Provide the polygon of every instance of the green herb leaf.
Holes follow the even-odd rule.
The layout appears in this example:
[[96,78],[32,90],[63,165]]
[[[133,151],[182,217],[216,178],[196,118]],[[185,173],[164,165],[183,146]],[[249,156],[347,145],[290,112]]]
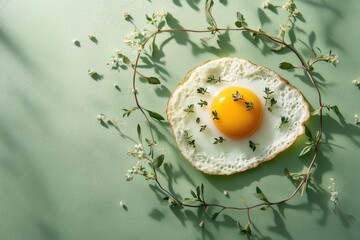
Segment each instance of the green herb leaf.
[[281,62],[279,65],[280,68],[284,70],[290,70],[295,68],[297,68],[290,63],[286,62]]
[[149,84],[158,85],[156,84],[161,84],[160,80],[158,78],[154,77],[149,77],[147,78],[146,78]]
[[225,139],[221,136],[217,138],[214,138],[215,141],[212,143],[215,144],[222,143],[227,140]]
[[204,186],[205,185],[201,184],[200,189],[200,196],[203,201],[204,201]]
[[129,117],[131,113],[138,109],[137,107],[134,107],[130,109],[122,109],[124,112],[122,116],[124,117],[126,117],[124,116]]
[[313,141],[313,137],[311,132],[309,128],[305,125],[304,124],[305,128],[305,135],[308,137],[309,141]]
[[269,202],[264,194],[261,189],[257,186],[256,189],[255,197],[256,197],[261,200],[265,202]]
[[218,114],[216,110],[213,110],[212,112],[213,120],[219,120],[219,118]]
[[116,90],[119,90],[117,91],[121,92],[121,88],[116,84],[114,86]]
[[165,120],[164,117],[163,117],[159,114],[155,112],[149,110],[145,110],[148,112],[149,116],[159,121],[161,121]]
[[197,199],[199,199],[200,201],[201,197],[201,193],[200,186],[197,186],[196,189],[196,193]]
[[217,27],[216,21],[215,20],[212,15],[212,9],[214,2],[213,0],[206,0],[205,5],[205,15],[207,23],[209,24],[212,30],[216,31]]
[[299,156],[303,156],[309,152],[310,152],[310,151],[314,145],[312,144],[305,146],[301,152],[300,152]]
[[245,102],[246,106],[246,111],[252,111],[250,110],[254,109],[254,104],[251,102]]
[[251,229],[250,224],[247,224],[245,228],[239,223],[241,222],[237,222],[238,228],[240,235],[245,235],[250,236],[252,233]]
[[158,168],[162,165],[165,158],[166,157],[162,154],[163,155],[160,155],[156,158],[154,159],[153,163],[154,167]]
[[247,24],[245,20],[244,15],[239,12],[237,12],[237,21],[235,22],[235,26],[239,28],[247,27],[246,26]]
[[256,143],[255,143],[250,140],[249,141],[249,147],[253,150],[251,151],[255,151],[257,147],[257,145],[260,145]]
[[197,199],[197,197],[196,193],[192,190],[190,190],[190,192],[193,198]]

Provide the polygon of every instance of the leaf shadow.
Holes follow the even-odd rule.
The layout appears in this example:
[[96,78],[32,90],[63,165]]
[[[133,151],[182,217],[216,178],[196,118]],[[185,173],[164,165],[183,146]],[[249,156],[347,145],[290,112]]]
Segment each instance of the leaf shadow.
[[216,42],[218,46],[219,47],[210,46],[204,43],[201,44],[201,46],[194,42],[189,40],[188,42],[189,42],[192,48],[192,53],[196,56],[206,53],[211,53],[219,57],[224,57],[230,55],[230,54],[235,52],[235,47],[231,44],[231,40],[229,35],[229,31],[225,31],[225,32],[212,37],[217,37]]
[[104,77],[105,76],[98,73],[93,73],[89,76],[95,81],[101,81]]
[[268,230],[272,232],[276,233],[283,237],[283,238],[291,240],[294,239],[288,231],[287,231],[285,222],[282,216],[281,216],[279,212],[273,209],[274,221],[274,226],[273,226],[268,227]]
[[336,39],[336,32],[334,32],[338,29],[337,25],[340,24],[340,21],[333,21],[333,19],[344,19],[344,13],[347,12],[344,8],[349,6],[349,4],[344,4],[340,2],[335,2],[340,5],[331,4],[327,1],[323,0],[319,1],[315,0],[304,0],[303,2],[304,4],[308,4],[317,9],[327,10],[327,11],[331,12],[331,15],[332,21],[323,21],[325,25],[325,31],[327,36],[325,39],[328,45],[332,47],[334,47],[343,51],[345,51],[344,47]]

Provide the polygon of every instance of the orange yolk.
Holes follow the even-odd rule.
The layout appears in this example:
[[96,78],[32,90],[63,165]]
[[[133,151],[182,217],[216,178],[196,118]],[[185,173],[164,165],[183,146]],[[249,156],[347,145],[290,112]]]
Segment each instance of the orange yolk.
[[253,92],[246,88],[240,87],[229,87],[229,88],[222,90],[214,99],[211,105],[211,112],[214,124],[223,134],[230,138],[237,139],[248,136],[254,132],[260,125],[263,113],[261,103],[258,97]]

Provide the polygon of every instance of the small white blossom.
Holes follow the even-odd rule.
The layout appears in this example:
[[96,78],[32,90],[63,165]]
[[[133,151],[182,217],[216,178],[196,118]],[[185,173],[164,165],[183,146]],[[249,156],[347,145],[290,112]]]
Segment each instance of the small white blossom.
[[356,79],[351,82],[356,86],[360,86],[360,78]]
[[283,6],[284,9],[288,11],[290,10],[293,4],[293,0],[288,0]]
[[115,67],[120,66],[118,65],[122,63],[122,59],[117,57],[111,57],[107,63],[105,64],[112,66],[110,67]]
[[274,4],[269,0],[265,0],[262,5],[262,8],[266,9],[267,8],[274,6]]
[[128,174],[125,175],[125,180],[128,181],[132,181],[133,179],[133,175],[132,175],[128,173]]
[[91,76],[92,76],[96,74],[97,74],[97,72],[91,69],[88,70],[88,75]]
[[288,12],[290,16],[296,17],[299,13],[298,9],[297,9],[295,4],[294,4],[293,0],[288,0],[283,6],[284,9]]
[[123,16],[125,20],[129,20],[127,19],[131,18],[131,16],[129,12],[126,11],[122,13],[122,17]]
[[284,38],[286,30],[286,26],[282,24],[279,26],[279,32],[278,37],[280,37]]
[[337,191],[335,186],[335,182],[334,178],[331,177],[329,180],[330,180],[330,187],[329,185],[328,189],[331,195],[330,198],[330,200],[336,204],[338,203],[338,191]]
[[354,121],[356,125],[360,125],[360,116],[357,114],[355,114],[354,117]]
[[153,16],[158,19],[161,20],[159,19],[165,18],[168,14],[168,12],[163,10],[159,10],[161,11],[154,12]]
[[136,50],[141,51],[143,46],[138,38],[140,37],[139,33],[135,31],[135,32],[133,31],[126,35],[125,35],[123,39],[124,43],[125,43],[133,49],[138,49]]
[[339,63],[339,59],[337,54],[331,53],[327,56],[327,60],[326,61],[331,63],[335,66]]
[[137,144],[133,147],[130,147],[128,150],[127,154],[130,156],[135,157],[140,160],[144,159],[145,157],[146,159],[146,154],[142,145],[143,144]]
[[135,95],[139,93],[138,89],[133,89],[132,88],[131,93]]
[[106,116],[104,114],[100,114],[97,116],[97,120],[100,121],[105,121],[106,120]]

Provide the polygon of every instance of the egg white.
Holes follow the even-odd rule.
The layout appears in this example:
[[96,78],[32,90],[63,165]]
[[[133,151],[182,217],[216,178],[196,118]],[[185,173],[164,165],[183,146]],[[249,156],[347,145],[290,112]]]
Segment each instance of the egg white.
[[[175,139],[182,154],[194,167],[208,174],[221,175],[227,175],[247,170],[275,157],[278,153],[288,148],[304,131],[304,123],[309,117],[309,107],[300,91],[298,90],[272,70],[253,64],[249,61],[237,58],[223,58],[209,61],[189,72],[175,90],[169,100],[167,108],[167,116],[173,130]],[[214,125],[210,109],[212,101],[219,92],[231,86],[238,86],[247,88],[254,92],[262,103],[263,117],[260,127],[250,136],[236,140],[224,136]],[[275,92],[271,95],[278,101],[270,113],[265,105],[264,92],[266,87]],[[207,83],[208,77],[212,75],[216,78],[220,77],[223,81],[215,84]],[[194,113],[188,113],[184,111],[190,104],[194,104]],[[227,140],[222,143],[214,144],[214,139],[221,136]],[[196,92],[199,87],[207,88],[207,93],[203,95]],[[197,104],[201,99],[207,101],[209,105],[201,107]],[[288,117],[289,122],[280,126],[282,116]],[[249,146],[249,141],[257,143],[255,152]],[[207,125],[205,132],[200,132],[200,125]],[[196,141],[194,145],[188,144],[190,138]],[[200,124],[195,120],[200,118]]]

